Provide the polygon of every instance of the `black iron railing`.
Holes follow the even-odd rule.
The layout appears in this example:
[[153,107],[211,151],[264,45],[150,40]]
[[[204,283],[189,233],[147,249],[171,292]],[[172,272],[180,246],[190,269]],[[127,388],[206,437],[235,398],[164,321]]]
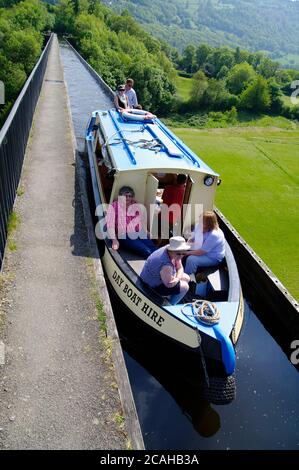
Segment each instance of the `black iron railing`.
[[0,269],[1,271],[3,261],[7,236],[7,227],[8,219],[13,207],[20,178],[28,138],[36,105],[40,92],[47,63],[48,55],[53,36],[51,35],[36,65],[27,80],[11,111],[0,132]]

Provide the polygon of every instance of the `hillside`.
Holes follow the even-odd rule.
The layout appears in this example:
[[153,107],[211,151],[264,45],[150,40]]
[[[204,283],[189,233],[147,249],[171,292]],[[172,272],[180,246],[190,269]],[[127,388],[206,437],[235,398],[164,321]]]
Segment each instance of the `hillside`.
[[152,0],[106,0],[102,1],[118,12],[127,9],[148,30],[158,37],[165,40],[182,51],[189,44],[208,43],[214,46],[227,45],[233,47],[237,46],[254,51],[260,50],[267,51],[271,57],[281,59],[285,66],[299,68],[299,31],[298,26],[299,2],[287,0]]

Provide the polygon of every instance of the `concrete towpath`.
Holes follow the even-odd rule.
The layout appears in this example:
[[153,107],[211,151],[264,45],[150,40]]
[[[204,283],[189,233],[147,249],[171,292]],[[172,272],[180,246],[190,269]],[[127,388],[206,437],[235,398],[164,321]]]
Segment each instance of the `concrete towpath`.
[[99,337],[98,313],[92,291],[93,277],[92,262],[88,260],[88,243],[76,178],[70,126],[65,87],[59,55],[58,43],[55,36],[51,49],[43,87],[36,111],[28,146],[22,179],[23,195],[18,198],[15,209],[20,217],[20,225],[15,234],[16,251],[8,253],[3,276],[11,279],[0,299],[1,318],[6,317],[5,325],[2,335],[6,348],[5,364],[0,366],[0,449],[126,449],[128,438],[122,417],[122,409],[111,360],[107,355],[105,344]]

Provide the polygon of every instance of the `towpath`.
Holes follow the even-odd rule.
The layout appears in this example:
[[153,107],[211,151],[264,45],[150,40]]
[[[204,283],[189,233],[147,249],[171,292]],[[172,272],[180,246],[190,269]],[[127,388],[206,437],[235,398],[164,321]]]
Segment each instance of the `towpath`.
[[75,170],[68,110],[57,39],[54,38],[41,94],[36,111],[26,156],[22,179],[23,194],[16,203],[16,210],[20,217],[20,225],[15,234],[16,251],[8,253],[2,278],[11,279],[1,291],[0,306],[5,323],[1,335],[6,347],[5,364],[0,366],[0,449],[125,449],[127,445],[126,429],[122,427],[122,409],[111,360],[107,355],[107,348],[99,333],[96,304],[92,296],[93,272],[88,251],[88,244]]

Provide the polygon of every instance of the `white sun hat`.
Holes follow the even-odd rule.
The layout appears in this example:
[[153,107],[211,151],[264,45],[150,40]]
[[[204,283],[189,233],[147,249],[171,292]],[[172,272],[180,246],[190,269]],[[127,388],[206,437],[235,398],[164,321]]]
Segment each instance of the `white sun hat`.
[[166,246],[167,250],[177,252],[186,251],[191,250],[191,246],[188,244],[186,242],[184,238],[180,236],[174,236],[169,239],[169,244]]

